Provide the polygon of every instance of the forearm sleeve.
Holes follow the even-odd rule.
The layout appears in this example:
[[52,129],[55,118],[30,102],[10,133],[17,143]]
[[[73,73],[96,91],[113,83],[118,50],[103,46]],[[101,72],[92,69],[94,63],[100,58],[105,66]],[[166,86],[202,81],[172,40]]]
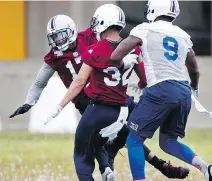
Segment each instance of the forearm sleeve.
[[39,71],[35,80],[31,86],[28,92],[25,104],[34,105],[36,104],[43,90],[46,86],[49,80],[52,76],[54,73],[56,71],[47,64],[45,62]]

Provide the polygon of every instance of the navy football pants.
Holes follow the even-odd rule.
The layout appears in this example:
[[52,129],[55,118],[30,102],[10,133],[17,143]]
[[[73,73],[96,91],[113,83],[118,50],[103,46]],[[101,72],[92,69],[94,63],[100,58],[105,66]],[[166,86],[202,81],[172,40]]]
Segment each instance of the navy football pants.
[[[77,127],[75,137],[74,160],[75,165],[77,174],[80,181],[93,181],[92,173],[93,173],[95,167],[94,160],[96,157],[99,162],[98,158],[103,157],[108,158],[107,153],[104,148],[104,144],[107,142],[108,138],[102,138],[99,133],[101,129],[106,127],[117,121],[120,111],[120,106],[115,106],[99,104],[89,104],[86,109]],[[104,159],[102,167],[109,167],[108,159]]]

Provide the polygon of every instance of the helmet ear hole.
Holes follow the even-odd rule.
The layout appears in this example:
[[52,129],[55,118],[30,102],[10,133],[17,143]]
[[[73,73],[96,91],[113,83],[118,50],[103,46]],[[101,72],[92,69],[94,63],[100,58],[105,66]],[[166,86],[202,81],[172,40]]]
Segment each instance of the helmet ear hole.
[[153,9],[151,13],[154,13],[154,9]]
[[100,23],[100,25],[103,25],[104,23],[103,19]]

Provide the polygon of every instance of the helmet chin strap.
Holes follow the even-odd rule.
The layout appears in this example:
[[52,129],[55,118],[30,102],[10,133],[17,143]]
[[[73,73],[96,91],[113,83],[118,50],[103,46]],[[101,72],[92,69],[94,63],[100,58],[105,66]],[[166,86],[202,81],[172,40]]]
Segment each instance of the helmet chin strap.
[[74,44],[74,46],[72,47],[70,47],[71,43],[70,45],[69,43],[68,48],[67,50],[71,51],[75,51],[77,47],[77,42],[78,42],[76,38],[76,41],[71,44]]
[[100,41],[101,40],[100,33],[97,33],[96,36],[97,41]]

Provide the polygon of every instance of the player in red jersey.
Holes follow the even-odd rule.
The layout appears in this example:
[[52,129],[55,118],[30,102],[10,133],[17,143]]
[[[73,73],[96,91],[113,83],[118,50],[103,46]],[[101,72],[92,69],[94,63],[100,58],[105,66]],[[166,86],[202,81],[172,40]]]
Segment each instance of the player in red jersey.
[[[26,113],[35,105],[39,98],[48,81],[56,71],[67,88],[68,88],[71,83],[73,79],[77,74],[82,64],[80,57],[80,55],[85,48],[93,43],[97,42],[95,35],[90,28],[78,33],[72,20],[68,17],[64,15],[58,15],[51,18],[47,26],[48,30],[48,37],[49,43],[52,47],[51,51],[46,55],[44,59],[44,63],[37,76],[36,79],[30,88],[27,97],[25,104],[17,109],[10,117],[13,117],[17,115]],[[148,162],[158,169],[165,175],[168,177],[176,177],[176,173],[177,167],[171,167],[169,168],[165,161],[162,160],[153,155],[150,150],[146,147],[145,151],[146,159]],[[128,134],[128,129],[124,129],[119,133],[119,137],[114,140],[114,144],[108,144],[107,149],[109,150],[110,162],[110,167],[113,168],[113,160],[115,156],[119,149],[125,145],[126,138]],[[79,111],[82,114],[86,108],[90,98],[84,94],[83,90],[73,101],[76,107]],[[131,109],[133,109],[135,105],[131,97],[128,97],[127,101],[131,103]],[[63,26],[68,24],[69,27]]]
[[[135,63],[132,58],[131,59],[125,58],[123,67],[119,69],[111,65],[110,58],[109,58],[111,54],[120,41],[118,34],[121,29],[125,26],[125,19],[123,11],[118,7],[112,4],[101,6],[95,13],[92,23],[94,31],[100,32],[97,36],[103,40],[94,45],[90,46],[82,55],[83,65],[77,77],[70,86],[68,92],[63,100],[50,115],[47,121],[48,122],[53,118],[57,116],[63,108],[68,102],[73,101],[78,94],[84,89],[85,93],[91,100],[78,125],[75,138],[75,145],[74,158],[77,173],[80,180],[93,180],[92,175],[94,168],[95,149],[104,145],[108,138],[112,139],[116,136],[118,131],[121,129],[128,117],[128,109],[126,106],[126,98],[127,80],[133,68],[140,67],[136,65],[134,66],[130,63]],[[110,9],[110,13],[109,15],[105,9]],[[90,77],[90,83],[86,84],[89,77]],[[114,177],[111,174],[111,179]]]
[[[80,55],[85,48],[94,43],[97,42],[95,35],[90,28],[84,31],[78,33],[76,26],[73,20],[69,17],[65,15],[58,15],[51,18],[47,25],[47,36],[49,41],[49,45],[52,47],[50,51],[44,58],[44,63],[37,76],[35,81],[28,92],[27,99],[24,105],[18,108],[10,117],[11,118],[17,115],[26,113],[31,107],[35,105],[39,98],[43,90],[54,73],[57,72],[64,85],[68,88],[77,75],[82,65],[81,57]],[[105,170],[112,172],[109,167],[108,160],[105,160],[104,154],[108,154],[105,151],[100,149],[96,150],[97,154],[97,158],[99,165],[101,174],[105,174],[106,176]],[[83,113],[90,99],[82,92],[72,101],[81,114]]]

